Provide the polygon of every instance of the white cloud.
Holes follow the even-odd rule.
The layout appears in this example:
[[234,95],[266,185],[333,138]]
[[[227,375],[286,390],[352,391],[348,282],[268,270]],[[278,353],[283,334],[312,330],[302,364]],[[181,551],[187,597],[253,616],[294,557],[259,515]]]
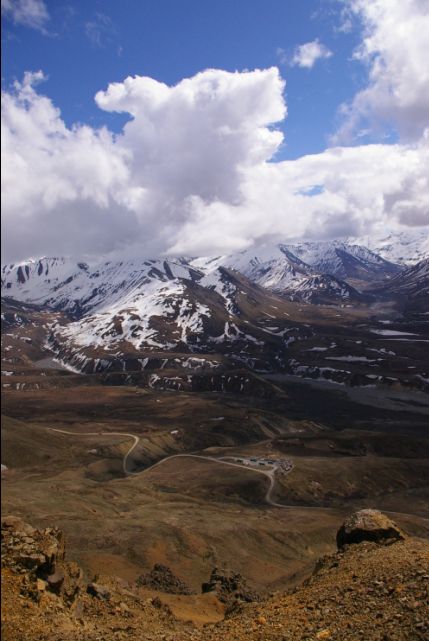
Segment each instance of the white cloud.
[[334,148],[293,161],[271,162],[284,138],[274,125],[286,116],[284,84],[276,68],[237,73],[209,69],[171,87],[147,77],[130,77],[96,94],[96,102],[103,110],[129,113],[132,117],[119,135],[85,126],[66,127],[53,103],[33,87],[43,74],[29,74],[9,92],[4,93],[2,108],[2,154],[5,168],[2,179],[6,259],[45,254],[109,252],[133,243],[140,255],[216,253],[244,248],[264,236],[286,239],[303,236],[320,238],[367,234],[379,226],[429,225],[429,133],[413,143]]
[[96,12],[92,20],[85,23],[85,34],[93,45],[97,47],[102,48],[111,42],[117,33],[116,29],[110,17],[102,12]]
[[49,14],[46,6],[44,0],[1,0],[1,10],[3,15],[12,19],[15,23],[20,24],[39,30],[43,32],[49,19]]
[[361,129],[364,123],[369,123],[373,127],[382,127],[387,124],[393,125],[404,140],[418,139],[428,125],[429,103],[429,66],[427,61],[429,52],[429,3],[425,0],[352,0],[347,10],[361,19],[363,27],[363,39],[354,57],[368,66],[368,85],[356,94],[350,103],[342,105],[341,112],[343,122],[334,139],[334,143],[349,142],[354,139],[357,130]]
[[[429,138],[416,145],[372,145],[344,148],[332,148],[320,154],[306,156],[297,160],[266,164],[254,167],[248,172],[242,185],[243,202],[234,208],[219,202],[208,203],[196,202],[191,216],[179,234],[178,240],[172,249],[178,253],[191,253],[197,241],[200,252],[205,252],[242,249],[261,237],[272,236],[277,239],[300,238],[329,238],[367,234],[372,230],[385,227],[398,228],[402,225],[429,225]],[[323,189],[311,190],[316,184]],[[228,239],[224,237],[228,228]]]
[[288,62],[288,57],[285,49],[278,47],[276,50],[276,52],[278,59],[281,64],[287,64]]
[[282,95],[284,85],[276,68],[263,71],[233,73],[217,70],[208,70],[171,87],[147,77],[129,77],[122,83],[110,84],[107,91],[96,93],[96,103],[104,110],[131,113],[134,119],[125,125],[120,144],[133,152],[133,177],[135,184],[148,190],[154,197],[177,203],[191,195],[210,201],[216,199],[231,203],[237,202],[240,198],[241,175],[245,168],[262,163],[273,155],[283,140],[281,132],[267,126],[281,120],[286,116],[286,108]]
[[[114,144],[112,136],[105,128],[97,131],[85,126],[78,126],[68,129],[62,120],[59,112],[48,98],[38,94],[33,85],[43,80],[42,71],[34,74],[26,73],[22,83],[16,83],[12,91],[2,95],[2,186],[3,226],[5,234],[5,256],[30,255],[49,252],[60,253],[66,251],[104,251],[111,248],[113,236],[123,217],[123,228],[119,231],[125,236],[127,232],[127,220],[136,216],[120,205],[122,190],[128,183],[127,151]],[[93,230],[94,220],[98,220],[98,230]]]
[[[97,94],[97,102],[104,109],[131,113],[134,119],[125,125],[123,135],[115,137],[105,129],[94,130],[87,126],[66,127],[59,112],[48,98],[35,91],[34,83],[43,79],[43,73],[29,74],[9,92],[5,92],[2,101],[2,157],[5,169],[2,176],[3,222],[6,240],[4,257],[40,253],[61,253],[73,246],[81,252],[108,251],[134,238],[152,254],[168,248],[191,213],[193,199],[198,198],[205,202],[217,200],[232,204],[241,202],[242,173],[271,157],[283,139],[282,133],[267,126],[285,117],[286,109],[282,95],[284,84],[276,69],[233,74],[210,69],[171,88],[150,78],[135,77],[109,86],[107,91]],[[99,238],[90,229],[99,225]]]
[[311,69],[317,60],[331,57],[333,54],[324,44],[320,43],[318,39],[301,45],[296,48],[293,57],[291,61],[291,65]]

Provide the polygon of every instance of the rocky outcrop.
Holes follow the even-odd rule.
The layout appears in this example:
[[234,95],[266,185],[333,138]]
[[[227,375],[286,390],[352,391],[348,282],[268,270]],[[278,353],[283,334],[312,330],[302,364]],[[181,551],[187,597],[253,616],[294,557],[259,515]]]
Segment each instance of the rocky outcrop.
[[[224,603],[225,622],[201,626],[201,618],[208,603],[218,600],[194,595],[171,600],[180,602],[181,618],[174,619],[175,613],[160,597],[150,598],[123,580],[103,575],[82,590],[73,608],[67,607],[64,600],[66,582],[74,578],[64,559],[64,541],[58,529],[37,530],[13,516],[2,521],[2,641],[129,641],[217,641],[221,640],[248,641],[274,640],[303,641],[326,639],[334,641],[426,641],[429,637],[429,546],[427,541],[409,536],[394,545],[381,545],[377,542],[364,540],[360,545],[346,545],[325,559],[316,573],[291,592],[285,594],[275,593],[268,599],[253,603],[244,603],[257,598],[248,588],[243,576],[230,570],[214,569],[203,590],[218,596]],[[193,612],[198,625],[197,629],[189,620],[183,621],[184,613],[188,618]],[[46,568],[55,572],[46,576]],[[39,595],[36,603],[34,594]]]
[[349,517],[346,520],[337,532],[337,547],[340,549],[347,545],[360,543],[365,541],[388,544],[404,539],[405,535],[396,524],[380,511],[371,509],[365,509],[354,513]]
[[193,594],[192,590],[179,578],[173,574],[170,568],[162,564],[155,564],[152,570],[148,573],[140,576],[136,581],[137,585],[151,588],[165,593],[187,595]]
[[2,547],[2,567],[7,566],[15,572],[23,575],[23,592],[37,601],[41,600],[43,593],[50,592],[56,594],[68,605],[72,605],[81,590],[83,575],[82,571],[75,562],[65,562],[65,547],[63,534],[61,530],[57,528],[35,529],[18,517],[8,516],[2,519],[1,525]]
[[330,641],[426,641],[429,637],[429,546],[427,540],[408,537],[390,546],[366,541],[358,545],[348,545],[325,559],[322,567],[309,579],[286,594],[276,594],[268,600],[254,604],[246,604],[233,616],[216,626],[204,628],[197,641],[233,640],[238,641],[317,641],[323,639]]
[[[159,606],[146,596],[140,597],[137,590],[124,580],[103,575],[87,585],[82,585],[82,571],[77,564],[66,561],[63,533],[58,528],[36,529],[16,517],[7,517],[2,520],[2,641],[140,641],[147,638],[155,641],[190,638],[191,624],[183,624],[175,620],[171,612],[163,605]],[[186,636],[176,637],[176,631],[186,630]]]
[[259,596],[248,587],[246,580],[241,574],[228,569],[222,569],[214,568],[208,582],[202,584],[202,593],[214,592],[220,601],[230,606],[235,601],[241,601],[250,602],[259,600]]

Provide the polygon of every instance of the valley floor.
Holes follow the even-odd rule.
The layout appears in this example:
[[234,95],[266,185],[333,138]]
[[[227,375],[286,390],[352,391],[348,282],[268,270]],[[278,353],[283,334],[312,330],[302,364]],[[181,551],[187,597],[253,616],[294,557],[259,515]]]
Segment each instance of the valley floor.
[[[344,391],[328,390],[287,383],[278,398],[264,399],[212,393],[165,392],[124,386],[93,385],[89,384],[33,391],[4,391],[3,448],[3,514],[14,513],[39,526],[54,522],[66,532],[70,554],[82,565],[88,577],[109,566],[119,578],[133,579],[159,562],[167,565],[192,588],[198,588],[215,565],[227,566],[245,575],[252,587],[262,593],[294,586],[309,573],[317,557],[333,550],[336,524],[351,511],[365,506],[388,510],[409,533],[429,538],[429,440],[425,434],[426,417],[412,406],[405,411],[390,411],[352,402]],[[284,473],[277,462],[287,460],[289,467]],[[259,461],[275,461],[260,466]],[[236,461],[250,461],[250,466]]]

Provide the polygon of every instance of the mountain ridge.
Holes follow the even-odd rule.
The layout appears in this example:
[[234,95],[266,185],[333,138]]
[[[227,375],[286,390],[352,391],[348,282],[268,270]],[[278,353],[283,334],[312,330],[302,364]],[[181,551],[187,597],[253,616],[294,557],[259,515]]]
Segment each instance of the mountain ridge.
[[[404,266],[390,262],[364,246],[342,241],[331,241],[311,242],[307,241],[299,244],[262,244],[228,256],[189,258],[184,257],[170,258],[127,257],[126,253],[114,260],[97,260],[90,264],[63,257],[46,257],[2,265],[2,287],[10,297],[24,301],[51,305],[70,310],[72,300],[80,300],[79,304],[86,313],[100,298],[99,292],[94,293],[101,270],[109,281],[114,280],[117,287],[123,286],[127,291],[139,278],[143,281],[157,273],[161,279],[172,280],[176,277],[197,280],[212,273],[220,267],[225,267],[242,273],[256,283],[269,290],[286,295],[295,295],[299,292],[309,293],[312,289],[313,279],[318,276],[331,276],[330,286],[344,282],[358,290],[367,287],[367,283],[390,278],[402,270]],[[63,290],[66,294],[58,301],[58,290]],[[114,294],[111,286],[107,293],[104,285],[104,294]],[[86,287],[93,293],[80,292]],[[350,290],[344,297],[350,298]]]
[[[247,371],[255,373],[284,372],[306,378],[329,380],[342,384],[356,380],[369,386],[373,380],[394,383],[399,379],[389,373],[393,366],[385,356],[394,353],[387,341],[392,334],[398,341],[425,340],[424,325],[407,325],[404,314],[424,314],[429,298],[427,258],[413,266],[394,265],[364,247],[337,241],[296,245],[264,245],[226,257],[202,258],[123,258],[90,263],[55,257],[2,266],[2,288],[6,298],[64,315],[44,327],[46,348],[66,367],[87,373],[121,373],[128,382],[138,375],[149,385],[168,385],[181,390],[208,384],[189,372],[210,374],[213,385],[223,390],[228,388],[223,378],[228,370],[239,370],[237,385],[249,390]],[[427,369],[407,370],[405,350],[402,361],[397,357],[394,373],[400,361],[407,381],[420,371],[420,379],[413,377],[413,385],[426,385]],[[377,359],[360,347],[363,336],[369,349],[380,354]],[[327,360],[347,361],[347,366],[333,367]],[[331,347],[339,342],[333,336],[339,332],[344,335],[340,348]],[[363,377],[351,363],[359,363],[367,371]],[[401,318],[401,322],[387,329],[382,325]],[[316,350],[328,351],[316,358]],[[146,370],[159,370],[148,377]],[[382,368],[380,374],[373,374],[374,368]],[[6,304],[5,314],[13,315]],[[378,343],[372,346],[376,333]]]

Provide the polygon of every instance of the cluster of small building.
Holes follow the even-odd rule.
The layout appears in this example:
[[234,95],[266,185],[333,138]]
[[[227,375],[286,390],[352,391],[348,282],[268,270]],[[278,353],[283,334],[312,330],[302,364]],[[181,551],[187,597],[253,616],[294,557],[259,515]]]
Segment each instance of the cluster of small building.
[[293,465],[291,461],[287,459],[272,459],[257,457],[234,457],[232,460],[237,463],[247,466],[254,467],[275,467],[279,471],[285,473],[289,472],[291,470]]

